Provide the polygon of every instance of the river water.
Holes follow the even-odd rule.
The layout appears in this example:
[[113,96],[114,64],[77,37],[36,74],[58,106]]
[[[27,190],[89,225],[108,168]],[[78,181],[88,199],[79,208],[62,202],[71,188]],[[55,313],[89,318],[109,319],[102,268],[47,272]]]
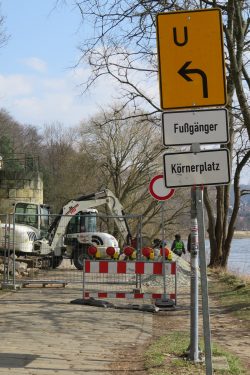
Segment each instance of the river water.
[[[231,247],[231,249],[228,262],[228,270],[243,275],[250,275],[250,238],[245,238],[243,239],[233,239]],[[209,251],[209,242],[207,239],[205,244],[206,248],[206,250],[208,257]]]

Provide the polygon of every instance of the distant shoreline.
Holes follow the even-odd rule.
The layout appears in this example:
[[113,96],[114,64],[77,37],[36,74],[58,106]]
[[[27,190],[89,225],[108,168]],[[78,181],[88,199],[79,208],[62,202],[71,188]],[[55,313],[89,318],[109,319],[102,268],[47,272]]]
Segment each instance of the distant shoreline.
[[[233,239],[245,239],[249,238],[250,240],[250,231],[235,231],[234,234]],[[206,235],[206,239],[209,239],[208,235]],[[186,240],[187,242],[187,237]],[[185,240],[185,237],[184,238]]]
[[237,239],[250,238],[250,231],[235,231],[234,233],[234,237],[232,238]]

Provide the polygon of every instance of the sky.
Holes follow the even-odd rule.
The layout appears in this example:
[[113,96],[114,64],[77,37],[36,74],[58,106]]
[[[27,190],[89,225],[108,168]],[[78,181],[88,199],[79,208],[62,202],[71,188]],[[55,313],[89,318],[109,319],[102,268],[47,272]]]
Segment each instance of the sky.
[[89,73],[88,67],[73,68],[79,57],[78,45],[89,34],[89,27],[82,27],[79,11],[72,4],[68,6],[62,5],[55,9],[55,0],[2,0],[1,12],[5,18],[5,26],[6,32],[10,37],[7,44],[0,49],[0,97],[1,103],[0,108],[4,108],[17,121],[23,124],[34,125],[39,128],[54,122],[60,122],[66,127],[77,125],[83,120],[97,113],[100,107],[105,107],[112,96],[113,88],[107,81],[103,80],[89,94],[83,94],[80,84],[85,81]]

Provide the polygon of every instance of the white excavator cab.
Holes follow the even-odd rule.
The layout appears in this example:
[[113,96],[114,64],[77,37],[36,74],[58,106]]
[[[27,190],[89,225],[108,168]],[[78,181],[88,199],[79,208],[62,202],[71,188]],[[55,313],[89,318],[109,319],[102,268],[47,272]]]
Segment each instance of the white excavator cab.
[[15,225],[23,225],[37,229],[38,237],[42,237],[46,235],[49,227],[49,223],[50,207],[44,204],[38,204],[26,202],[18,202],[14,204],[14,215]]
[[98,211],[95,209],[84,209],[71,218],[66,228],[63,242],[66,250],[64,255],[69,258],[73,259],[74,264],[78,269],[82,269],[83,263],[83,259],[89,258],[88,250],[89,246],[93,246],[94,245],[97,249],[97,257],[104,258],[108,257],[106,251],[109,246],[113,246],[117,254],[121,253],[120,252],[118,242],[115,237],[110,234],[106,232],[101,232],[98,227]]
[[69,223],[66,229],[66,235],[74,233],[78,233],[95,232],[97,231],[97,217],[98,211],[95,209],[87,209],[81,212],[71,218]]

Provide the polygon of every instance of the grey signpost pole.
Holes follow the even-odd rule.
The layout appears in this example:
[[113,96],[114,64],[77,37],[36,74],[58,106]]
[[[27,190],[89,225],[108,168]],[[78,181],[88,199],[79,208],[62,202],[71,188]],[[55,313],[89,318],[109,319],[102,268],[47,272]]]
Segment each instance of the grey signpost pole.
[[191,275],[190,284],[190,344],[188,350],[188,359],[194,362],[199,362],[199,350],[198,319],[198,315],[199,311],[198,302],[198,248],[198,227],[197,220],[196,197],[196,189],[192,187],[191,192],[191,243],[190,262],[191,270],[190,277]]
[[203,198],[203,190],[200,188],[196,190],[196,195],[197,215],[198,223],[199,231],[198,229],[199,239],[199,251],[200,267],[201,279],[202,301],[203,327],[205,351],[206,375],[213,375],[212,359],[211,340],[210,320],[209,311],[208,294],[207,271],[206,259],[205,248],[205,240],[204,221]]
[[163,293],[163,301],[167,301],[166,290],[166,265],[165,267],[166,262],[165,245],[164,247],[165,235],[164,217],[164,201],[161,201],[161,216],[162,234],[162,250],[163,274],[163,288],[164,286]]

